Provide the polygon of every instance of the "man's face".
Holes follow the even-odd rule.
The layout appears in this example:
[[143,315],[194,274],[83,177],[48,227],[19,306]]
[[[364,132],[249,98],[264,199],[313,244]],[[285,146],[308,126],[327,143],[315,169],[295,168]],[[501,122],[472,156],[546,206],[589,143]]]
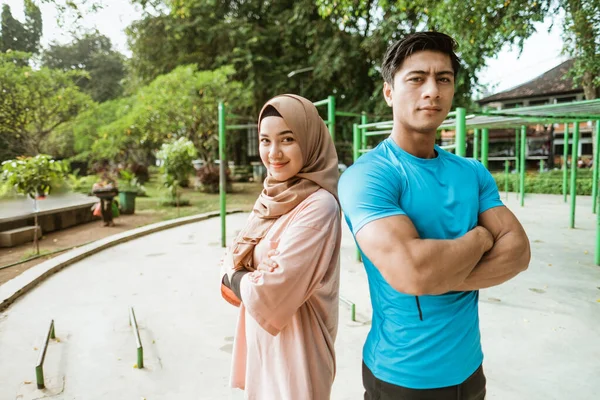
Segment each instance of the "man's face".
[[393,108],[394,121],[401,124],[409,130],[424,133],[430,133],[438,128],[446,117],[450,110],[454,94],[454,73],[450,57],[440,52],[426,50],[417,52],[406,58],[395,74],[393,87],[385,81],[383,90],[385,99],[388,105]]

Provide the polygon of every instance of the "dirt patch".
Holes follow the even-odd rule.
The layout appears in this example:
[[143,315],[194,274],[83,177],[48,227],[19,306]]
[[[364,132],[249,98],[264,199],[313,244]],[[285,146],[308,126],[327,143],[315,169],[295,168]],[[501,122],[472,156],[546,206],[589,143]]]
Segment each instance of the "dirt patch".
[[[122,215],[115,219],[115,227],[104,227],[101,221],[95,221],[45,235],[40,242],[40,253],[53,253],[33,260],[0,270],[0,285],[14,278],[30,268],[63,253],[74,247],[83,245],[102,238],[163,220],[164,217],[162,213],[150,211],[145,211],[130,215]],[[0,249],[0,267],[12,264],[23,260],[33,255],[33,244],[29,243],[17,247]]]

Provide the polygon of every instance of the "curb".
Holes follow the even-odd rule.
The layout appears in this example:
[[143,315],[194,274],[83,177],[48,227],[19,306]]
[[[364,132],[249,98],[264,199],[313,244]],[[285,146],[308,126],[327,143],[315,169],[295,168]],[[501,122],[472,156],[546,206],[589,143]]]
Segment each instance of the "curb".
[[[217,211],[165,221],[141,227],[106,237],[74,249],[56,257],[41,263],[26,271],[22,274],[0,286],[0,312],[5,310],[17,299],[31,290],[45,279],[72,264],[108,248],[154,233],[192,223],[203,221],[212,218],[220,216],[220,212]],[[243,212],[239,209],[226,212],[229,214]]]

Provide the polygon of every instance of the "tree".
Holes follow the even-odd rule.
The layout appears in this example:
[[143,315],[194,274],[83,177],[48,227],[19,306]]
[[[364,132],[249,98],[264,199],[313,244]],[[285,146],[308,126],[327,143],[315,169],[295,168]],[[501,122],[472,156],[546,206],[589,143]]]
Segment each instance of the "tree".
[[[224,65],[233,65],[236,78],[252,91],[252,102],[245,113],[255,118],[264,102],[274,95],[285,92],[295,92],[312,99],[321,99],[331,94],[338,95],[338,104],[348,111],[370,110],[371,95],[374,89],[374,81],[371,76],[371,61],[355,36],[347,32],[340,31],[335,23],[321,18],[313,0],[302,0],[292,3],[282,0],[266,1],[254,0],[246,1],[188,0],[168,1],[157,2],[160,10],[148,13],[144,19],[132,25],[128,31],[132,53],[131,68],[135,82],[145,82],[180,65],[191,63],[197,64],[200,69],[214,69]],[[288,77],[289,73],[302,67],[313,67],[309,73]]]
[[247,107],[249,102],[248,92],[241,82],[232,79],[233,69],[229,66],[212,71],[198,71],[195,65],[179,66],[169,74],[160,76],[148,85],[141,88],[135,95],[107,102],[94,106],[74,120],[67,128],[73,135],[75,160],[104,161],[109,160],[113,162],[149,164],[162,144],[179,138],[185,138],[191,141],[198,150],[200,158],[210,163],[216,158],[218,146],[218,101],[224,101],[230,107],[234,109]]
[[26,53],[11,52],[7,54],[0,54],[0,117],[0,132],[8,145],[19,150],[26,155],[34,155],[38,154],[46,138],[59,126],[72,119],[80,112],[91,104],[91,99],[80,91],[72,81],[82,73],[77,71],[65,72],[43,68],[36,70],[22,64],[30,56]]
[[121,82],[125,76],[124,59],[123,55],[113,50],[111,42],[109,38],[98,33],[94,33],[75,38],[72,43],[67,45],[51,44],[48,50],[44,51],[42,58],[43,65],[52,69],[59,69],[66,72],[75,70],[88,72],[79,77],[76,82],[82,92],[87,93],[97,102],[104,102],[119,97],[122,93]]
[[164,175],[164,182],[170,191],[173,200],[177,198],[177,186],[187,187],[189,178],[194,170],[192,162],[197,156],[197,151],[193,143],[187,139],[183,137],[163,144],[160,150],[157,154],[157,158],[162,161],[161,169]]
[[[419,0],[374,1],[370,0],[317,0],[321,15],[340,24],[362,30],[365,37],[376,38],[380,36],[390,42],[407,33],[428,29],[442,31],[454,37],[459,42],[459,53],[465,66],[465,74],[458,82],[459,93],[467,93],[471,90],[461,90],[461,85],[470,86],[477,85],[477,73],[484,67],[487,58],[496,56],[504,45],[514,45],[522,49],[524,41],[535,32],[535,23],[564,12],[563,35],[565,39],[565,51],[576,58],[575,67],[571,72],[577,82],[582,84],[587,100],[598,96],[600,81],[600,3],[596,0],[507,0],[503,1],[489,0],[473,0],[453,1]],[[466,99],[459,99],[458,103],[464,103]],[[386,41],[374,40],[381,43]]]
[[[35,213],[34,226],[37,227],[37,199],[46,196],[50,191],[52,186],[64,179],[69,171],[67,164],[62,162],[53,160],[51,156],[41,154],[34,157],[20,157],[14,160],[5,161],[1,164],[2,168],[2,182],[19,193],[27,196],[34,200],[34,209]],[[37,254],[39,254],[39,248],[37,240],[38,234],[37,228],[34,234],[34,244]]]
[[574,67],[570,72],[576,82],[579,82],[583,88],[586,99],[590,100],[595,99],[600,97],[600,2],[596,0],[563,0],[566,16],[564,24],[564,32],[563,36],[565,44],[565,52],[573,56],[575,59]]
[[40,41],[42,33],[42,18],[40,9],[35,4],[32,0],[24,0],[25,16],[25,22],[21,23],[13,17],[10,8],[7,4],[3,4],[0,29],[0,52],[5,53],[10,50],[38,54],[40,47]]

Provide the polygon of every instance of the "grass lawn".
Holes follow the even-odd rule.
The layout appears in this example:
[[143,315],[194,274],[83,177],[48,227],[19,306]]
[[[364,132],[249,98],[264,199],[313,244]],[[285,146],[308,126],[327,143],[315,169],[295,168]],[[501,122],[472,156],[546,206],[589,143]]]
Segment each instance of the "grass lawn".
[[[161,221],[179,217],[183,217],[205,212],[216,211],[220,210],[219,194],[210,194],[200,192],[191,188],[184,188],[180,189],[181,195],[181,200],[188,200],[191,204],[180,208],[162,205],[160,201],[168,198],[167,190],[161,186],[157,180],[153,179],[145,185],[148,197],[140,197],[136,198],[136,213],[143,213],[149,211],[159,213]],[[250,211],[262,189],[262,183],[234,183],[232,186],[233,192],[227,194],[227,209],[242,209],[246,211]]]

